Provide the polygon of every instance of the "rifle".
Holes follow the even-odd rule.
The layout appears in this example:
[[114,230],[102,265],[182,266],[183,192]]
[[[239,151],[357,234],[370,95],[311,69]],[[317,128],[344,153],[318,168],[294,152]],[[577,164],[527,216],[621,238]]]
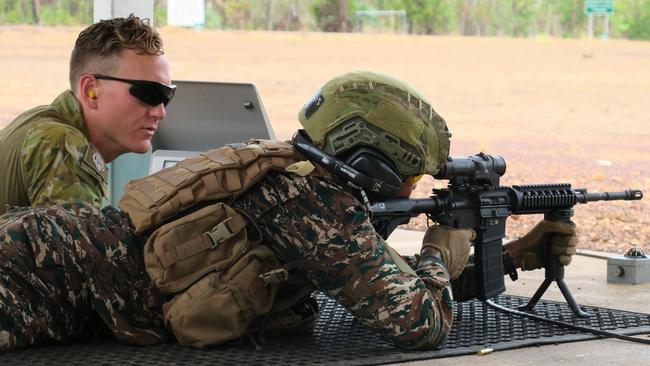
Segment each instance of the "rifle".
[[[407,223],[413,217],[423,213],[430,219],[444,225],[460,228],[471,228],[475,230],[474,253],[476,296],[481,300],[488,300],[505,291],[504,270],[516,281],[516,271],[509,256],[504,255],[502,241],[505,236],[506,220],[510,215],[544,214],[546,220],[568,222],[573,215],[573,208],[576,204],[607,200],[639,200],[644,196],[640,190],[629,189],[621,192],[589,192],[585,189],[573,189],[569,183],[502,186],[498,182],[506,170],[506,161],[500,156],[492,156],[481,153],[473,156],[454,158],[450,157],[434,178],[449,181],[448,187],[443,189],[433,189],[433,194],[427,199],[392,199],[380,202],[374,202],[371,206],[373,226],[385,240],[398,225]],[[547,256],[548,262],[545,267],[545,279],[528,304],[522,308],[531,310],[552,282],[556,282],[567,302],[576,315],[584,317],[589,315],[578,307],[564,279],[564,268],[557,257]]]

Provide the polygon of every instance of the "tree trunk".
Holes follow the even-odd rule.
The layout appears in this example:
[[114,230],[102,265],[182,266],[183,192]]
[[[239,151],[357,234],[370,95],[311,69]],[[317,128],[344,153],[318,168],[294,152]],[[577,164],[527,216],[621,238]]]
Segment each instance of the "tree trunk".
[[520,30],[521,16],[520,12],[521,10],[518,6],[518,1],[516,0],[512,0],[512,4],[513,22],[514,20],[513,29],[513,34],[511,34],[515,37],[519,37],[520,35]]
[[267,0],[267,29],[268,31],[272,31],[273,29],[272,10],[272,6],[273,0]]
[[40,25],[41,25],[40,10],[40,0],[33,0],[32,3],[33,16],[35,24]]
[[338,22],[339,24],[339,31],[346,32],[350,32],[350,23],[348,15],[348,0],[339,0]]

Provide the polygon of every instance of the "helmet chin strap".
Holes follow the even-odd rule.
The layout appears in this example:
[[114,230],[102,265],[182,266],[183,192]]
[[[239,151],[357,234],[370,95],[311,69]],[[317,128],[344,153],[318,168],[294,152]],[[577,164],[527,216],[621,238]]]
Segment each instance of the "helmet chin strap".
[[319,164],[343,179],[355,186],[361,188],[371,195],[379,195],[387,197],[392,197],[401,189],[401,183],[396,185],[363,173],[356,169],[337,157],[330,155],[314,146],[304,130],[298,130],[292,140],[293,146],[301,153],[314,162]]

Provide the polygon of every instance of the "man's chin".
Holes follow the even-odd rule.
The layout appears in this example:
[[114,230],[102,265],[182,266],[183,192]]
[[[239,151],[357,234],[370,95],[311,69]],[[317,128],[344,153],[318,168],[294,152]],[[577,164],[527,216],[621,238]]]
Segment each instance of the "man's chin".
[[148,152],[151,146],[150,141],[145,142],[147,143],[140,143],[131,147],[133,148],[129,150],[131,152],[139,154],[143,154]]

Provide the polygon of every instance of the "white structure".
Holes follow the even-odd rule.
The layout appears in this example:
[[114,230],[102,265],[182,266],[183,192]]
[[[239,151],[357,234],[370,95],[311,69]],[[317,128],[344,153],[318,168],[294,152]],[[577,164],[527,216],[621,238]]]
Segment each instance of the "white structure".
[[139,0],[135,1],[129,0],[94,0],[93,13],[94,22],[97,22],[102,19],[109,19],[117,17],[127,17],[132,13],[141,18],[148,18],[153,25],[153,0]]
[[168,0],[167,5],[167,25],[171,26],[188,27],[202,27],[205,23],[205,0]]

